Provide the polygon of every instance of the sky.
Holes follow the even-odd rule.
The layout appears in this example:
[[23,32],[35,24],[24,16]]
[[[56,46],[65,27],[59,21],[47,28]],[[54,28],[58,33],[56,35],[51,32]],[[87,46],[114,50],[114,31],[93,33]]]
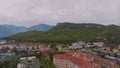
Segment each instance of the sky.
[[8,24],[24,26],[31,26],[37,24],[49,24],[54,25],[58,23],[65,22],[85,23],[89,23],[106,24],[104,25],[112,24],[116,24],[120,25],[120,0],[0,0],[0,24]]

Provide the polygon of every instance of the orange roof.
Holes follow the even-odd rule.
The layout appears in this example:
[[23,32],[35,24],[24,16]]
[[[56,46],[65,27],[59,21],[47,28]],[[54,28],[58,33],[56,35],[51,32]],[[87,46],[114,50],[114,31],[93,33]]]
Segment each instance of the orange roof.
[[82,59],[71,56],[65,55],[55,55],[54,58],[59,59],[63,59],[68,60],[72,62],[80,67],[84,68],[88,68],[94,65],[88,61],[86,61]]
[[[92,57],[100,62],[103,62],[109,64],[113,63],[116,64],[116,62],[102,58],[98,56],[87,53],[79,52],[76,53],[80,55],[80,57],[83,57],[92,58]],[[69,52],[71,53],[67,53],[67,55],[71,55],[71,56],[76,52]]]
[[[98,65],[102,65],[101,64],[102,63],[106,63],[104,64],[117,66],[116,62],[114,61],[109,60],[102,58],[98,56],[87,53],[81,52],[71,52],[67,53],[63,55],[55,55],[54,58],[63,59],[69,60],[78,65],[79,66],[83,66],[82,68],[86,67],[85,66],[88,67],[92,65],[93,66],[95,65],[93,64],[95,59],[96,60],[99,62],[100,62],[100,64],[98,63]],[[92,60],[93,58],[93,63],[89,62],[92,61],[91,58]],[[98,68],[101,66],[96,67]],[[89,60],[90,58],[90,61]]]
[[[99,62],[103,62],[109,64],[116,64],[116,62],[114,61],[108,60],[95,55],[89,54],[89,53],[77,52],[79,54],[79,58],[80,57],[93,58],[99,61]],[[69,56],[71,54],[72,56],[72,53],[69,54],[68,52]],[[74,55],[74,52],[73,53]]]

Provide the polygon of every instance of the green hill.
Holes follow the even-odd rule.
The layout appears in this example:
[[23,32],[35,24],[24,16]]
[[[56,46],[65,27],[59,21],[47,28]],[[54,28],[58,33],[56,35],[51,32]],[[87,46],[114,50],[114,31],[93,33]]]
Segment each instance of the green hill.
[[4,38],[6,39],[10,39],[14,40],[13,39],[18,41],[22,41],[37,42],[70,42],[82,40],[87,41],[104,41],[108,43],[119,43],[120,41],[120,35],[119,37],[120,33],[120,26],[112,25],[104,26],[106,25],[96,24],[88,23],[84,24],[86,23],[77,24],[66,22],[64,23],[59,23],[54,27],[48,31],[46,32],[31,31],[23,33],[22,33],[8,37]]
[[12,36],[6,37],[4,38],[10,40],[15,40],[21,42],[31,42],[32,41],[33,42],[40,39],[39,38],[40,36],[41,38],[44,32],[40,31],[27,31],[29,32],[20,33]]

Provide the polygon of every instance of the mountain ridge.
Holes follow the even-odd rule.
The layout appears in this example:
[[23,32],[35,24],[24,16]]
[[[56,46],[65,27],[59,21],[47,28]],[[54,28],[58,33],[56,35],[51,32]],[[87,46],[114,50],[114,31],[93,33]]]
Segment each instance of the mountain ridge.
[[[67,23],[62,23],[60,24],[61,23],[57,24],[57,25],[46,32],[43,32],[41,35],[41,32],[39,33],[34,32],[38,35],[35,36],[35,35],[26,36],[26,35],[20,37],[20,34],[8,37],[6,38],[9,39],[16,39],[20,41],[20,40],[24,40],[34,42],[32,41],[37,42],[70,42],[82,40],[87,41],[105,41],[107,43],[114,43],[118,44],[120,41],[120,35],[119,37],[120,33],[120,26],[114,25],[109,25],[105,26],[107,25],[96,24],[92,23],[94,24],[89,23],[85,24],[81,24]],[[32,40],[30,40],[30,37],[32,37]],[[19,37],[21,38],[18,38]]]
[[0,25],[0,38],[3,37],[13,35],[17,33],[24,32],[26,28],[24,26],[20,26],[8,25]]
[[[8,24],[0,25],[0,38],[7,37],[7,36],[10,36],[15,34],[17,34],[22,32],[25,32],[28,31],[29,28],[31,28],[31,30],[29,30],[30,31],[36,30],[36,31],[47,31],[53,27],[55,26],[47,25],[46,24],[33,25],[33,26],[27,28],[27,27],[24,26],[7,25]],[[32,29],[32,27],[34,27],[34,28]],[[36,28],[36,27],[39,27],[39,28]],[[36,29],[34,29],[35,27]],[[41,29],[40,29],[41,28]]]
[[28,28],[25,30],[30,31],[34,30],[41,31],[47,31],[55,26],[44,24],[38,24],[40,25],[35,25]]

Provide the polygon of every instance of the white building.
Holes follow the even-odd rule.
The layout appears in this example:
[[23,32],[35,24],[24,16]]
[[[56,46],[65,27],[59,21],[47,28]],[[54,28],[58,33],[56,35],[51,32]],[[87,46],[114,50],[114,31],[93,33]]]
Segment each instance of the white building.
[[6,44],[8,42],[5,40],[0,40],[0,44]]
[[93,42],[94,47],[95,46],[102,47],[104,44],[104,42]]
[[24,68],[26,66],[23,64],[17,64],[17,68]]

